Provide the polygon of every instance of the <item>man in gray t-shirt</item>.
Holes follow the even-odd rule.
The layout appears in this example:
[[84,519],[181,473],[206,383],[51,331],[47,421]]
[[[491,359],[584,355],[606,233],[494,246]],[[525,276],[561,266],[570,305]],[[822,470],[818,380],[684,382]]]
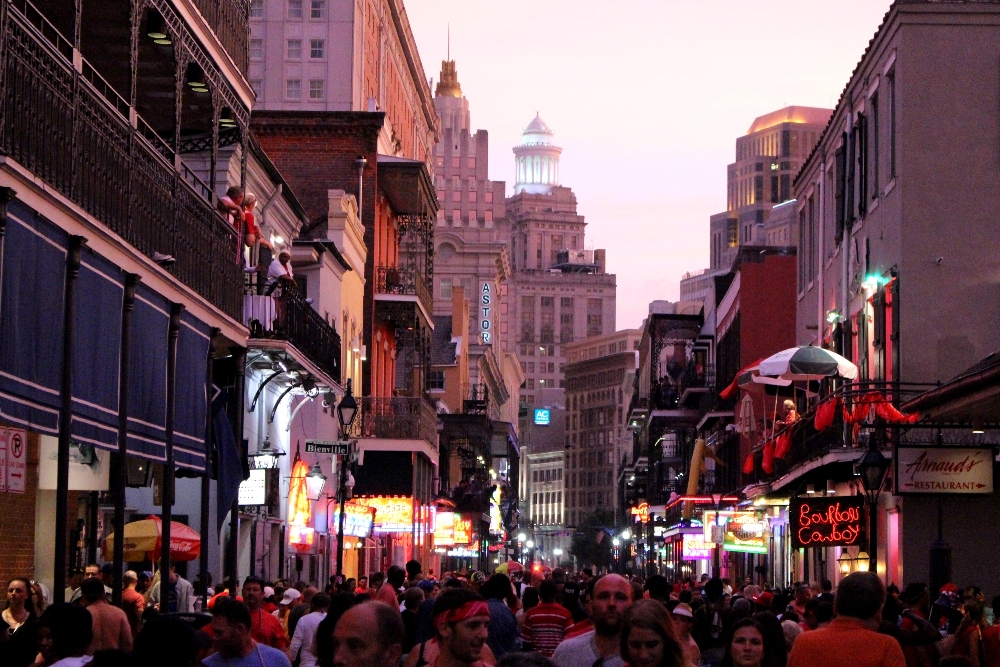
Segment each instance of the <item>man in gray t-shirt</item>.
[[559,667],[590,667],[599,660],[603,659],[602,667],[623,667],[624,662],[619,653],[621,628],[624,612],[633,602],[633,590],[629,581],[619,575],[609,574],[596,580],[588,608],[589,616],[594,626],[594,630],[579,636],[564,640],[556,649],[551,659]]

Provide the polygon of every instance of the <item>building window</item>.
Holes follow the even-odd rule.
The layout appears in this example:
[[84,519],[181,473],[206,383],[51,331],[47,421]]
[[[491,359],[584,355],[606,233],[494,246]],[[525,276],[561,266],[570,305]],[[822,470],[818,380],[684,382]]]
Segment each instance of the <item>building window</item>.
[[484,201],[487,203],[492,203],[493,201],[493,193],[491,190],[487,190],[484,194]]
[[879,118],[878,95],[877,92],[872,95],[870,102],[870,119],[871,124],[870,137],[870,146],[869,153],[871,161],[871,167],[870,169],[872,186],[871,199],[877,199],[879,192],[879,164],[880,158],[879,143]]
[[321,39],[312,39],[310,42],[310,58],[315,59],[321,59],[325,57],[325,41]]
[[288,4],[287,15],[289,19],[303,19],[303,7],[302,0],[288,0]]
[[263,39],[251,39],[249,42],[249,55],[251,60],[260,60],[264,58]]
[[310,11],[310,19],[324,19],[326,16],[326,4],[325,0],[311,0]]
[[251,0],[250,5],[250,18],[264,18],[264,0]]
[[262,94],[262,79],[251,79],[250,82],[251,86],[258,97]]
[[441,298],[446,299],[451,299],[453,292],[453,278],[440,278],[440,294]]
[[454,209],[452,212],[452,222],[453,226],[461,226],[462,220],[462,214],[460,209]]
[[430,390],[445,390],[445,375],[444,371],[437,371],[431,370],[428,375],[428,385]]
[[286,80],[286,99],[293,100],[297,100],[301,98],[301,80],[294,79],[292,80]]
[[324,100],[324,80],[310,80],[309,100]]
[[469,203],[476,203],[477,201],[477,192],[473,190],[468,193],[468,199]]
[[287,46],[286,55],[287,59],[301,59],[302,43],[300,39],[289,39],[287,42]]
[[[484,218],[486,222],[493,222],[493,211],[488,209],[484,213]],[[487,193],[488,195],[492,193]]]
[[602,299],[596,298],[587,298],[587,336],[600,336],[603,332],[603,306]]

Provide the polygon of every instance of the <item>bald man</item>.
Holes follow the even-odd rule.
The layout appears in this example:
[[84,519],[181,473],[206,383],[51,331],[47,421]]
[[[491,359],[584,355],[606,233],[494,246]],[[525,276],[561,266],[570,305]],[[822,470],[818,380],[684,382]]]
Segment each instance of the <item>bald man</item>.
[[333,636],[334,654],[334,667],[396,667],[401,657],[405,631],[398,609],[394,609],[380,602],[369,601],[353,607],[343,614],[336,624]]
[[619,653],[621,628],[624,612],[633,603],[633,589],[629,581],[619,575],[609,574],[596,579],[593,585],[591,599],[588,608],[589,617],[595,627],[593,631],[565,640],[559,645],[552,656],[553,662],[559,667],[576,667],[582,665],[592,665],[599,660],[603,660],[602,667],[623,667],[624,662]]

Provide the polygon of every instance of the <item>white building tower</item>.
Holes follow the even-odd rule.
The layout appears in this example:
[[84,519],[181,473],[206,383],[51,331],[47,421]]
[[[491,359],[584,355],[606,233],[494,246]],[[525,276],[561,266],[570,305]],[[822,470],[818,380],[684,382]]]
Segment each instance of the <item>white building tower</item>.
[[553,186],[559,185],[559,159],[562,149],[553,143],[554,133],[536,112],[536,116],[522,133],[523,143],[513,148],[515,154],[516,174],[514,189],[514,195],[524,192],[534,194],[548,194]]

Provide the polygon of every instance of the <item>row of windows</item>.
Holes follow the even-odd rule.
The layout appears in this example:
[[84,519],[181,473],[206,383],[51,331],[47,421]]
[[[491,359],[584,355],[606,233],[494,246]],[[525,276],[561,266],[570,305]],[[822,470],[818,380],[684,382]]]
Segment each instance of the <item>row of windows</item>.
[[[285,98],[289,100],[298,100],[302,99],[302,80],[298,79],[290,79],[285,81]],[[309,80],[308,99],[315,101],[320,101],[325,100],[325,81],[320,79]],[[250,82],[258,97],[262,92],[262,80],[253,78]]]
[[[467,193],[467,201],[470,203],[478,203],[478,192],[471,188]],[[462,202],[462,190],[456,189],[451,191],[451,202]],[[442,189],[438,189],[436,193],[438,201],[442,203],[446,201],[446,192]],[[493,191],[486,191],[484,194],[484,202],[489,203],[493,202]]]
[[567,461],[571,468],[576,469],[579,462],[579,467],[590,467],[608,465],[614,465],[614,452],[610,450],[602,451],[589,451],[573,452],[567,455]]
[[561,481],[563,478],[563,471],[560,467],[556,469],[534,470],[532,472],[532,481],[536,483],[541,482],[546,482]]
[[[286,41],[286,59],[291,60],[301,60],[303,56],[303,39],[290,39]],[[325,40],[321,39],[310,39],[308,42],[308,58],[317,60],[325,58]],[[252,60],[260,60],[264,59],[264,46],[263,39],[257,38],[249,39],[249,55]]]
[[[570,488],[575,490],[578,486],[591,487],[605,485],[611,485],[614,483],[612,470],[597,470],[599,471],[575,472],[570,473]],[[608,452],[608,459],[612,456],[611,452]]]
[[[598,447],[607,444],[615,444],[615,431],[611,430],[607,431],[607,438],[605,441],[605,431],[589,432],[579,434],[579,445],[586,447]],[[567,444],[578,445],[578,434],[573,432],[572,437],[566,435]],[[618,428],[618,439],[621,440],[622,436],[622,428]]]
[[[451,167],[457,169],[461,168],[461,156],[453,156],[450,161]],[[466,157],[466,164],[467,168],[474,169],[476,166],[476,157]],[[445,161],[443,156],[436,156],[434,159],[436,167],[441,168],[445,167]],[[443,176],[437,177],[443,180]]]
[[[538,364],[538,372],[545,373],[543,372],[556,373],[556,364],[553,362],[542,362]],[[536,366],[535,362],[521,362],[523,372],[528,373],[536,373]],[[558,372],[563,374],[563,364],[558,364]]]
[[[450,216],[447,216],[444,210],[440,209],[437,214],[437,219],[439,223],[446,220],[452,223],[452,226],[460,226],[464,219],[462,209],[453,209]],[[484,211],[482,221],[477,217],[475,211],[470,211],[467,220],[470,224],[474,222],[493,222],[494,218],[492,210],[488,209]]]
[[[587,492],[580,492],[578,497],[574,491],[569,498],[571,507],[603,507],[612,505],[611,496],[611,492],[605,491],[589,491]],[[575,523],[576,512],[571,512],[571,521]],[[577,505],[577,497],[580,501]]]
[[555,356],[556,348],[558,346],[550,345],[543,345],[539,346],[522,344],[520,347],[520,357],[536,356],[536,351],[538,356]]
[[[293,20],[301,20],[305,18],[307,11],[309,19],[325,19],[327,15],[327,5],[326,0],[309,0],[307,3],[302,0],[287,0],[286,13],[287,18]],[[260,19],[265,18],[265,7],[264,0],[250,0],[250,18],[255,18]]]
[[[539,389],[550,388],[554,388],[557,386],[557,381],[553,378],[542,378],[537,380],[537,386]],[[536,380],[533,378],[528,378],[522,383],[521,388],[523,389],[534,390],[536,387]],[[558,386],[561,388],[565,388],[565,380],[558,380]]]

